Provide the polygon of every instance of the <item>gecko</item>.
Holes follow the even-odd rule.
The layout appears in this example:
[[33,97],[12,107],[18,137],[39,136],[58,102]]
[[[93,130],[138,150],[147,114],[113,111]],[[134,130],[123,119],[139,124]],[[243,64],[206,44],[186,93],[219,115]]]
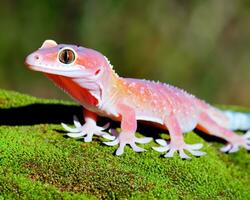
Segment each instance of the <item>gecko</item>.
[[[128,145],[136,152],[142,152],[146,150],[138,146],[138,144],[145,144],[150,142],[154,138],[148,137],[136,137],[135,133],[137,129],[137,121],[145,121],[162,128],[170,133],[170,142],[160,138],[155,140],[158,145],[151,148],[163,154],[166,157],[173,157],[176,153],[183,159],[191,159],[190,154],[198,157],[207,154],[200,149],[204,146],[200,143],[194,144],[187,144],[184,140],[184,133],[190,132],[196,128],[208,134],[221,138],[228,143],[219,150],[231,153],[238,151],[242,147],[250,151],[250,114],[230,111],[223,111],[199,99],[183,90],[173,86],[163,83],[145,80],[119,77],[108,59],[101,53],[95,50],[77,45],[63,44],[58,44],[53,40],[45,40],[40,48],[26,57],[25,63],[29,69],[41,72],[83,107],[83,116],[85,122],[83,126],[75,116],[73,121],[75,128],[62,123],[63,128],[68,132],[67,136],[75,138],[83,137],[85,142],[91,142],[94,135],[102,137],[106,139],[105,144],[111,146],[119,145],[114,154],[119,155],[124,153],[125,146]],[[119,133],[113,130],[105,132],[109,125],[108,124],[103,127],[97,125],[97,116],[104,116],[116,121],[120,122],[121,126]],[[243,130],[247,132],[243,135],[237,134],[234,130]]]

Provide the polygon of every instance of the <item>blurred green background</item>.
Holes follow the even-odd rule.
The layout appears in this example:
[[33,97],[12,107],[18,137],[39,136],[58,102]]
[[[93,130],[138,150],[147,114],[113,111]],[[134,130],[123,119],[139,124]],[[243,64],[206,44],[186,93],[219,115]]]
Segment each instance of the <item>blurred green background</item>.
[[45,39],[53,39],[60,43],[72,43],[95,49],[101,52],[109,58],[119,75],[126,77],[132,77],[158,80],[172,84],[182,88],[211,103],[230,104],[236,104],[246,106],[250,106],[250,10],[250,1],[244,0],[209,0],[205,1],[197,0],[159,0],[155,1],[139,0],[50,0],[37,1],[31,0],[0,0],[0,88],[11,89],[41,97],[58,98],[69,98],[39,73],[27,70],[23,63],[26,55],[39,48]]

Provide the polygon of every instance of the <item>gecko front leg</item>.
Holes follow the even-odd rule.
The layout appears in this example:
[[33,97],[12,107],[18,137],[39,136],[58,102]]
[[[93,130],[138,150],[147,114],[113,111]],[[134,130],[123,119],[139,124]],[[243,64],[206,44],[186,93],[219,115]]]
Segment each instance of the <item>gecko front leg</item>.
[[117,150],[116,151],[116,155],[120,155],[124,153],[124,149],[127,144],[131,146],[132,149],[136,152],[141,152],[146,150],[135,145],[138,143],[144,144],[149,142],[153,139],[149,137],[139,138],[135,137],[135,134],[137,127],[136,115],[134,109],[124,104],[119,104],[117,108],[118,108],[118,113],[120,114],[121,118],[121,131],[117,137],[117,138],[110,142],[104,142],[106,145],[113,146],[118,144],[119,146]]
[[74,118],[74,122],[75,128],[72,128],[63,123],[61,123],[64,129],[68,131],[69,132],[67,135],[74,138],[84,137],[84,141],[87,142],[91,142],[92,140],[93,135],[96,135],[101,136],[107,139],[114,139],[114,137],[104,132],[103,131],[109,127],[109,123],[102,127],[96,125],[97,117],[98,116],[94,113],[90,111],[84,109],[83,111],[85,123],[86,124],[82,125],[81,124],[75,115]]

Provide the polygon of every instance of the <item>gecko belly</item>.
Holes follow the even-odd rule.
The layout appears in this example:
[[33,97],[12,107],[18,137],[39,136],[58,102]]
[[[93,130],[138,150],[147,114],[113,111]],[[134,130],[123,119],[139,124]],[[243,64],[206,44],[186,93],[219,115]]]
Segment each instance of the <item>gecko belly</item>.
[[[188,132],[189,132],[195,129],[197,125],[197,118],[194,114],[193,116],[185,117],[178,117],[177,115],[177,121],[178,121],[181,128],[183,132],[183,133]],[[163,119],[159,117],[141,116],[137,116],[136,119],[142,121],[146,122],[147,124],[151,124],[159,128],[167,128],[167,126],[165,124]]]

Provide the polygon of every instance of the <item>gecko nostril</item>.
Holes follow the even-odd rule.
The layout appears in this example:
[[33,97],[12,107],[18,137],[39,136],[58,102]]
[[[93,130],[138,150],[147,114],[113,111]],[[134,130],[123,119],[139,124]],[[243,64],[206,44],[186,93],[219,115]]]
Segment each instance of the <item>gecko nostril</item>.
[[35,60],[39,60],[40,59],[39,55],[36,55],[34,56]]

